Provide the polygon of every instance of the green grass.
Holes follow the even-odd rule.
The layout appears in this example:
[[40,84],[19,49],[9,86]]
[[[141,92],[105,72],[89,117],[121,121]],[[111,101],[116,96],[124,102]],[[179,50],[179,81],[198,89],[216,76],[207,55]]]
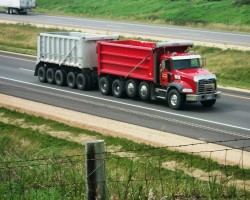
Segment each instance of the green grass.
[[243,51],[227,49],[228,50],[222,50],[218,48],[206,47],[195,47],[194,50],[195,52],[200,54],[207,59],[207,64],[206,68],[210,71],[216,74],[218,79],[218,84],[226,86],[237,87],[246,89],[250,89],[250,51]]
[[[17,25],[1,24],[0,27],[0,49],[6,51],[14,52],[32,55],[35,55],[36,53],[37,37],[40,32],[44,32],[45,30],[44,28],[39,28],[34,26],[18,24]],[[59,31],[59,29],[47,28],[49,29],[46,29],[46,32],[52,32]]]
[[36,11],[46,13],[68,15],[81,16],[95,18],[120,20],[167,24],[172,24],[194,26],[206,26],[210,28],[229,30],[250,31],[249,24],[250,26],[250,8],[249,4],[235,4],[233,0],[207,1],[209,0],[180,0],[176,1],[170,0],[136,0],[138,1],[130,0],[125,1],[119,0],[98,0],[100,1],[90,0],[86,1],[82,0],[37,0],[37,6]]
[[[124,139],[104,136],[99,133],[71,126],[54,121],[21,113],[0,107],[0,192],[7,199],[18,197],[29,199],[59,199],[65,197],[77,199],[86,199],[85,178],[85,149],[84,144],[79,143],[53,136],[51,136],[51,132],[56,133],[66,132],[76,137],[93,137],[104,140],[107,148],[106,159],[106,164],[108,184],[108,196],[113,199],[149,199],[151,189],[151,195],[158,199],[164,196],[173,197],[173,195],[182,197],[182,195],[192,199],[196,197],[203,196],[213,199],[222,199],[230,196],[236,199],[242,195],[246,195],[250,196],[250,192],[240,190],[233,186],[228,185],[227,181],[235,179],[250,180],[250,169],[243,169],[238,166],[227,166],[221,165],[214,161],[194,154],[189,154],[171,150],[167,148],[158,148]],[[206,172],[216,171],[220,171],[226,176],[219,183],[220,176],[212,176],[210,181],[203,181],[199,179],[193,178],[181,169],[169,170],[162,166],[167,162],[175,162],[179,165],[182,165],[189,169],[201,169]]]

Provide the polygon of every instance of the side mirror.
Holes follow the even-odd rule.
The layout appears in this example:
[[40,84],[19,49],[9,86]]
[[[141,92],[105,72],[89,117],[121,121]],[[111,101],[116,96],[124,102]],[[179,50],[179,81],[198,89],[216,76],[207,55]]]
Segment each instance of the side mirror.
[[204,67],[206,66],[206,58],[202,58],[202,65],[201,63],[202,67]]

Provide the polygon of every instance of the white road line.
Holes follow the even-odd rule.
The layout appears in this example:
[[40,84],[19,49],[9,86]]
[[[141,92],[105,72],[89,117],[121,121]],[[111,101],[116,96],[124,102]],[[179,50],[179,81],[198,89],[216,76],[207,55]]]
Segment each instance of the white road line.
[[10,54],[10,53],[14,55],[18,55],[32,58],[36,58],[36,56],[32,55],[30,55],[18,53],[7,51],[0,50],[0,53],[6,53]]
[[2,55],[0,55],[0,57],[9,58],[17,60],[28,61],[26,62],[31,62],[35,63],[35,61],[30,60],[26,59],[18,58],[10,56]]
[[97,97],[89,95],[79,93],[71,91],[64,90],[56,88],[48,87],[49,86],[40,85],[32,83],[22,81],[10,78],[0,76],[1,80],[2,79],[8,80],[16,82],[30,85],[44,88],[54,90],[63,92],[77,95],[86,97],[100,100],[114,103],[128,106],[142,109],[147,110],[153,111],[157,112],[171,115],[185,118],[203,122],[219,125],[227,127],[234,128],[247,131],[250,131],[250,128],[241,127],[223,123],[213,121],[199,118],[189,116],[165,111],[155,109],[141,106],[127,103],[117,101],[113,100],[105,99],[106,98]]
[[[223,93],[223,96],[228,96],[238,98],[245,99],[249,99],[250,101],[250,98],[249,97],[245,97],[236,95],[229,94],[227,93]],[[35,71],[36,70],[32,70],[21,68],[19,68],[20,70],[29,71],[34,73]]]
[[250,101],[250,98],[248,97],[246,97],[235,95],[224,93],[223,94],[223,95],[228,96],[235,97],[236,98],[249,99]]
[[34,72],[34,70],[25,69],[23,68],[19,68],[20,70],[27,71]]

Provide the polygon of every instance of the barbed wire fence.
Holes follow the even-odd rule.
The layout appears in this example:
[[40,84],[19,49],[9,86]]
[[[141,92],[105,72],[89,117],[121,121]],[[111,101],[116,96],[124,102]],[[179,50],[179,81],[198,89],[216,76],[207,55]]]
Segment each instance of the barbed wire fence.
[[[226,147],[222,149],[203,151],[193,151],[188,154],[178,151],[168,150],[173,148],[177,149],[184,146],[207,145],[204,142],[186,145],[158,147],[125,150],[121,149],[106,151],[103,141],[92,141],[90,145],[97,144],[103,147],[96,150],[93,146],[91,150],[86,146],[84,154],[59,157],[40,158],[29,160],[6,161],[0,163],[0,199],[110,199],[115,200],[122,199],[126,200],[137,199],[160,200],[169,199],[250,199],[250,172],[249,168],[244,167],[244,157],[245,151],[249,146],[241,148],[232,148]],[[228,158],[229,152],[236,150],[241,151],[241,156],[239,166],[228,165]],[[213,154],[218,152],[224,154],[224,164],[219,164],[213,160]],[[218,141],[210,142],[216,144],[241,140],[228,140],[226,141]],[[208,155],[205,159],[197,156],[204,152]]]

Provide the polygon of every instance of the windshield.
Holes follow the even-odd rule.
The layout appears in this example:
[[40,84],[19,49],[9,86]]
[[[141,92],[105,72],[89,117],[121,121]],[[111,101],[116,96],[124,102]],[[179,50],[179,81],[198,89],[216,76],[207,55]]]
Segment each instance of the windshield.
[[171,61],[173,62],[173,70],[187,69],[192,68],[198,68],[202,67],[200,65],[200,60],[199,58],[195,58],[193,59],[189,59],[175,60]]

